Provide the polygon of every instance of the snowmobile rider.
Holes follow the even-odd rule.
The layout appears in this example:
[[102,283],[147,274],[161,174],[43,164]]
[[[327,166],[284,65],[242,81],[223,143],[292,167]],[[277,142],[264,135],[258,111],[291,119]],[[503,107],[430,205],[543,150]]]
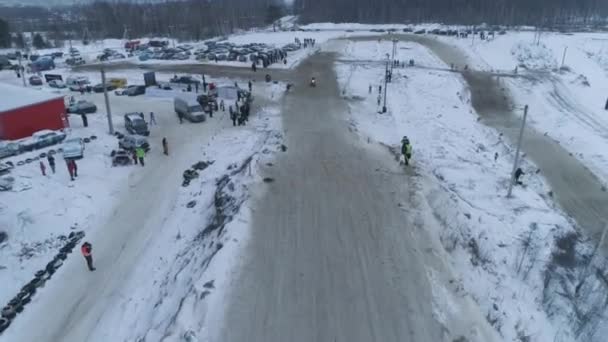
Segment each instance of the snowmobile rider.
[[310,82],[310,86],[312,87],[316,87],[316,81],[315,77],[312,77],[311,81]]
[[412,146],[407,136],[403,136],[402,143],[401,152],[404,156],[404,161],[405,165],[409,165],[409,160],[411,159],[412,153]]

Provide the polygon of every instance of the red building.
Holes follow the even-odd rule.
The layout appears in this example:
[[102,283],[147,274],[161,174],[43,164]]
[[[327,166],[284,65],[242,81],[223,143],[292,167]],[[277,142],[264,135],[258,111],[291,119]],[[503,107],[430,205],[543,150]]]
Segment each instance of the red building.
[[69,126],[67,118],[65,105],[63,96],[61,95],[24,87],[18,87],[0,83],[0,139],[5,140],[14,140],[26,137],[37,131],[45,129],[58,130]]

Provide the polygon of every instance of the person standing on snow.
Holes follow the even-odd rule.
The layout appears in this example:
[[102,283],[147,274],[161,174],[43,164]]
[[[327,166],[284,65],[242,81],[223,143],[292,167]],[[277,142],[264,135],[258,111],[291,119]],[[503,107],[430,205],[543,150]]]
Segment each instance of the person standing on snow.
[[70,162],[72,165],[74,176],[76,179],[78,176],[78,168],[75,160],[71,160]]
[[136,155],[138,160],[142,167],[145,165],[144,162],[145,152],[143,148],[141,147],[137,147],[135,150]]
[[92,252],[92,245],[85,241],[81,247],[81,251],[86,261],[88,267],[90,271],[95,271],[96,269],[97,268],[93,267]]
[[40,166],[41,172],[43,176],[46,176],[46,167],[44,163],[42,162],[44,161],[40,161]]
[[53,174],[55,174],[55,160],[53,156],[49,154],[47,157],[47,160],[51,169]]
[[150,115],[150,122],[151,126],[152,124],[157,125],[157,121],[156,123],[154,112],[150,112],[149,117]]
[[73,165],[70,160],[66,160],[66,163],[70,177],[71,181],[74,181],[74,172]]
[[163,153],[168,156],[168,145],[166,137],[163,137],[162,141]]
[[409,160],[411,159],[412,153],[412,146],[409,140],[405,135],[402,140],[402,144],[401,151],[404,157],[404,161],[405,165],[409,165]]
[[521,176],[525,174],[521,168],[517,168],[517,170],[515,172],[515,180],[516,184],[521,185],[523,185],[522,181],[520,179]]
[[248,83],[248,89],[251,94],[252,91],[252,83],[250,80]]

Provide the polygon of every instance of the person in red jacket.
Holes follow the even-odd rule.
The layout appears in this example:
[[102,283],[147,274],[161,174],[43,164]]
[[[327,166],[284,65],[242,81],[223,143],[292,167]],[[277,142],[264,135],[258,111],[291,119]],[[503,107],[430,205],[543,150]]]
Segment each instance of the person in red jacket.
[[81,251],[87,263],[87,265],[90,271],[94,271],[97,269],[93,267],[92,252],[92,247],[90,243],[86,242],[85,241],[81,247]]

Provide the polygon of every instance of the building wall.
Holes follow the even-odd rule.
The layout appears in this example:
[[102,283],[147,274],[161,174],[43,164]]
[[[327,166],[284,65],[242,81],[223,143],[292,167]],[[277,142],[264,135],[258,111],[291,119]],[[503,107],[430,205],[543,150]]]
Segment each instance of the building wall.
[[30,136],[34,132],[45,129],[57,130],[65,128],[68,124],[64,102],[62,98],[58,98],[53,100],[1,113],[0,114],[0,139],[7,140],[14,140]]

